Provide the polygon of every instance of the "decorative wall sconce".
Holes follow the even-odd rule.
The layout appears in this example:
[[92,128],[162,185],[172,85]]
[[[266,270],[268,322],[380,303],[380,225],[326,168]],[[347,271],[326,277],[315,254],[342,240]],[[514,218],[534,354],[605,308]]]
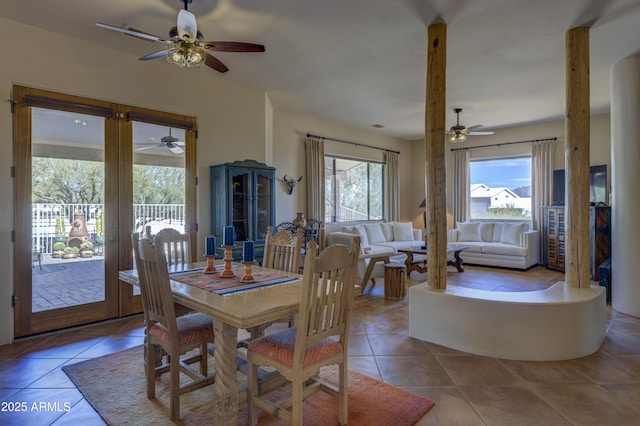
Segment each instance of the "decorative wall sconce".
[[288,190],[288,194],[291,195],[297,183],[301,181],[302,180],[302,176],[301,176],[296,180],[292,178],[287,179],[287,175],[285,175],[284,178],[285,183],[287,184]]

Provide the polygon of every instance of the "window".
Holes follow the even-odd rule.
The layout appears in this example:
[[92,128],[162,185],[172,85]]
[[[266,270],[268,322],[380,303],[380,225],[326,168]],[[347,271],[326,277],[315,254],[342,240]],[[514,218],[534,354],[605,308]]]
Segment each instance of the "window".
[[383,180],[383,164],[378,162],[325,156],[325,223],[354,221],[379,220],[383,218],[384,189]]
[[506,158],[470,161],[470,216],[473,219],[531,220],[531,157],[511,157]]

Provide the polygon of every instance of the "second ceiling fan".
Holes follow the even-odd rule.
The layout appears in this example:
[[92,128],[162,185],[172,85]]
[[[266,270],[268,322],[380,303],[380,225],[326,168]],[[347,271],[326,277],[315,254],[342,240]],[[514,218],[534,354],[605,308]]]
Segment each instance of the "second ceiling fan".
[[228,68],[210,52],[265,52],[265,46],[258,44],[241,42],[219,41],[203,41],[203,36],[197,27],[195,15],[188,10],[188,5],[194,0],[178,0],[185,5],[179,12],[176,25],[169,30],[169,38],[160,37],[131,28],[123,28],[101,23],[96,23],[97,26],[135,37],[167,44],[166,49],[143,56],[139,59],[145,61],[165,56],[169,62],[184,67],[197,67],[205,65],[221,73],[227,72]]
[[169,130],[169,135],[165,136],[160,139],[160,143],[146,144],[145,143],[139,144],[135,144],[140,146],[134,149],[137,151],[160,148],[166,148],[174,154],[181,154],[184,152],[184,148],[185,142],[171,135],[171,127]]
[[452,126],[448,132],[450,142],[455,143],[459,143],[467,141],[467,135],[492,135],[496,132],[490,131],[482,131],[474,130],[483,127],[479,125],[472,126],[468,128],[460,124],[459,119],[459,115],[462,111],[462,108],[455,108],[453,109],[456,114],[456,125]]

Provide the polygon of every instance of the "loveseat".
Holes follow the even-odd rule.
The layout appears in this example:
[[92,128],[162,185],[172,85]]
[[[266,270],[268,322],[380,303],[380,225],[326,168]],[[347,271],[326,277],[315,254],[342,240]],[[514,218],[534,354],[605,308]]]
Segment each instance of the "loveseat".
[[528,225],[524,223],[496,222],[458,222],[455,229],[448,230],[448,243],[452,243],[467,246],[468,250],[462,252],[464,263],[522,269],[527,269],[539,263],[540,249],[540,236],[538,231],[528,229]]
[[359,235],[361,239],[361,251],[356,276],[360,279],[362,290],[369,279],[373,279],[384,275],[384,264],[391,262],[403,263],[406,258],[405,254],[397,251],[401,249],[408,249],[422,246],[424,242],[422,229],[414,229],[411,222],[376,222],[342,227],[339,231],[327,232],[327,244],[342,244],[350,247],[352,235]]

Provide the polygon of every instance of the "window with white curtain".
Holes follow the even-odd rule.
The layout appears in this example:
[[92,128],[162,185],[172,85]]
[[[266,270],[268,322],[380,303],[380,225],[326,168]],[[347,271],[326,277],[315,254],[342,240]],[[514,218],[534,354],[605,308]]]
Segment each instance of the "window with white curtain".
[[384,163],[350,158],[332,156],[326,155],[325,160],[325,223],[338,222],[379,220],[383,219],[384,193]]
[[531,155],[521,157],[497,158],[476,160],[470,161],[470,219],[475,220],[490,219],[513,220],[530,220],[532,204],[531,181]]

